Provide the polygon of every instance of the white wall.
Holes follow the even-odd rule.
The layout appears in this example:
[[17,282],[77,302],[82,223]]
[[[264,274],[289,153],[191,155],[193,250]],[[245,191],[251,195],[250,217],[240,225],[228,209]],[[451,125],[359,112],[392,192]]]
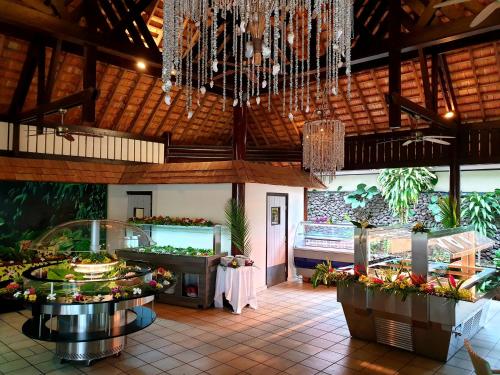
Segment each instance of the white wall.
[[123,220],[127,220],[127,191],[152,191],[153,208],[152,215],[175,216],[194,218],[203,218],[211,220],[217,223],[225,223],[224,208],[227,202],[231,197],[232,191],[231,184],[174,184],[170,185],[108,185],[108,216],[110,219]]
[[[500,167],[496,165],[489,168],[491,169],[486,169],[470,170],[476,166],[466,166],[462,167],[461,176],[461,192],[470,192],[474,191],[481,192],[490,192],[500,187]],[[375,185],[378,187],[377,181],[378,171],[354,171],[350,172],[341,172],[329,186],[328,190],[336,190],[340,185],[343,191],[353,191],[359,183],[364,183],[370,186]],[[444,168],[429,168],[435,172],[438,178],[438,182],[433,190],[437,191],[444,192],[449,192],[449,171]]]
[[252,251],[251,258],[254,260],[257,267],[257,275],[256,286],[258,290],[266,288],[266,197],[267,193],[288,193],[288,280],[293,280],[296,274],[293,259],[293,240],[298,223],[303,220],[304,197],[302,187],[290,187],[250,183],[245,186],[245,207],[251,226],[251,241]]

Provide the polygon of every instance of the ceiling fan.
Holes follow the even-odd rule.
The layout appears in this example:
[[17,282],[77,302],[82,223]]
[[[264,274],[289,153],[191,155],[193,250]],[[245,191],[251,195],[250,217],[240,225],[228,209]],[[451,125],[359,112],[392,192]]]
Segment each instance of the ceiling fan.
[[79,135],[88,137],[103,138],[103,136],[89,132],[77,130],[73,130],[66,126],[64,126],[64,116],[68,110],[60,108],[59,112],[61,116],[61,125],[49,130],[42,133],[37,132],[33,134],[29,134],[29,136],[47,135],[54,134],[67,140],[70,142],[76,141],[74,136],[79,136]]
[[427,136],[421,132],[417,130],[412,136],[398,139],[394,139],[386,141],[378,142],[377,145],[382,144],[395,142],[399,142],[403,140],[406,141],[401,145],[406,147],[413,143],[424,142],[428,142],[449,146],[451,143],[443,139],[453,139],[456,137],[452,136],[431,135]]
[[[470,25],[471,29],[477,26],[488,18],[495,10],[500,9],[500,0],[496,0],[486,6],[473,20]],[[434,5],[434,8],[440,8],[470,1],[472,0],[446,0],[438,4]]]

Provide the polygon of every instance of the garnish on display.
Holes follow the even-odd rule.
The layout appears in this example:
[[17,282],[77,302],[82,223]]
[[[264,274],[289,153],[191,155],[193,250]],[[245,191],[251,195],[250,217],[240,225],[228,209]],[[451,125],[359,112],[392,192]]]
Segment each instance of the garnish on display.
[[237,259],[233,259],[228,265],[228,267],[233,268],[237,268],[239,267],[239,263],[238,263]]
[[198,256],[210,256],[214,254],[213,249],[199,249],[190,247],[186,248],[178,248],[170,246],[154,246],[150,247],[145,247],[137,249],[139,252],[150,253],[166,254],[173,255]]
[[163,216],[153,216],[151,217],[138,218],[134,217],[128,219],[129,222],[135,224],[141,224],[164,225],[187,226],[194,226],[211,227],[215,225],[212,221],[206,219],[200,218],[186,218]]

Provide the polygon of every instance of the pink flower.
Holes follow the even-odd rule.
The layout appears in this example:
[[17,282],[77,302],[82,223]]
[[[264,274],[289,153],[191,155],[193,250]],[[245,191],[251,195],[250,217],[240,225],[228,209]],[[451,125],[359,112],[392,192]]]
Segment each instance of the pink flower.
[[455,278],[451,274],[448,276],[448,280],[451,287],[456,288],[457,286]]
[[149,286],[154,287],[152,288],[157,287],[157,282],[155,280],[151,280],[150,282],[149,280]]

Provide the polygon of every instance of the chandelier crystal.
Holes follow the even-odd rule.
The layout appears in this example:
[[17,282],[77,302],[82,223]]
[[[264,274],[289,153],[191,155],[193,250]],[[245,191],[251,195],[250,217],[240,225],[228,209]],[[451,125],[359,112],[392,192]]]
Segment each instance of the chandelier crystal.
[[301,110],[309,113],[311,80],[316,80],[316,92],[320,90],[320,78],[324,79],[329,93],[337,96],[338,90],[339,69],[344,68],[348,79],[347,93],[350,97],[351,51],[351,42],[353,30],[353,0],[163,0],[163,63],[162,78],[166,104],[171,102],[170,92],[173,86],[184,87],[186,96],[186,113],[192,113],[193,97],[199,101],[209,87],[214,88],[214,81],[221,80],[225,106],[226,99],[227,73],[234,74],[233,106],[250,105],[249,97],[255,97],[257,106],[261,104],[261,94],[268,94],[267,106],[269,110],[271,95],[281,95],[284,113],[291,113]]
[[318,178],[327,183],[332,181],[336,174],[336,171],[342,169],[344,164],[345,125],[340,121],[335,119],[329,118],[327,109],[325,111],[325,102],[327,99],[324,93],[322,104],[317,111],[318,119],[304,123],[303,132],[303,167],[310,170],[310,175]]

